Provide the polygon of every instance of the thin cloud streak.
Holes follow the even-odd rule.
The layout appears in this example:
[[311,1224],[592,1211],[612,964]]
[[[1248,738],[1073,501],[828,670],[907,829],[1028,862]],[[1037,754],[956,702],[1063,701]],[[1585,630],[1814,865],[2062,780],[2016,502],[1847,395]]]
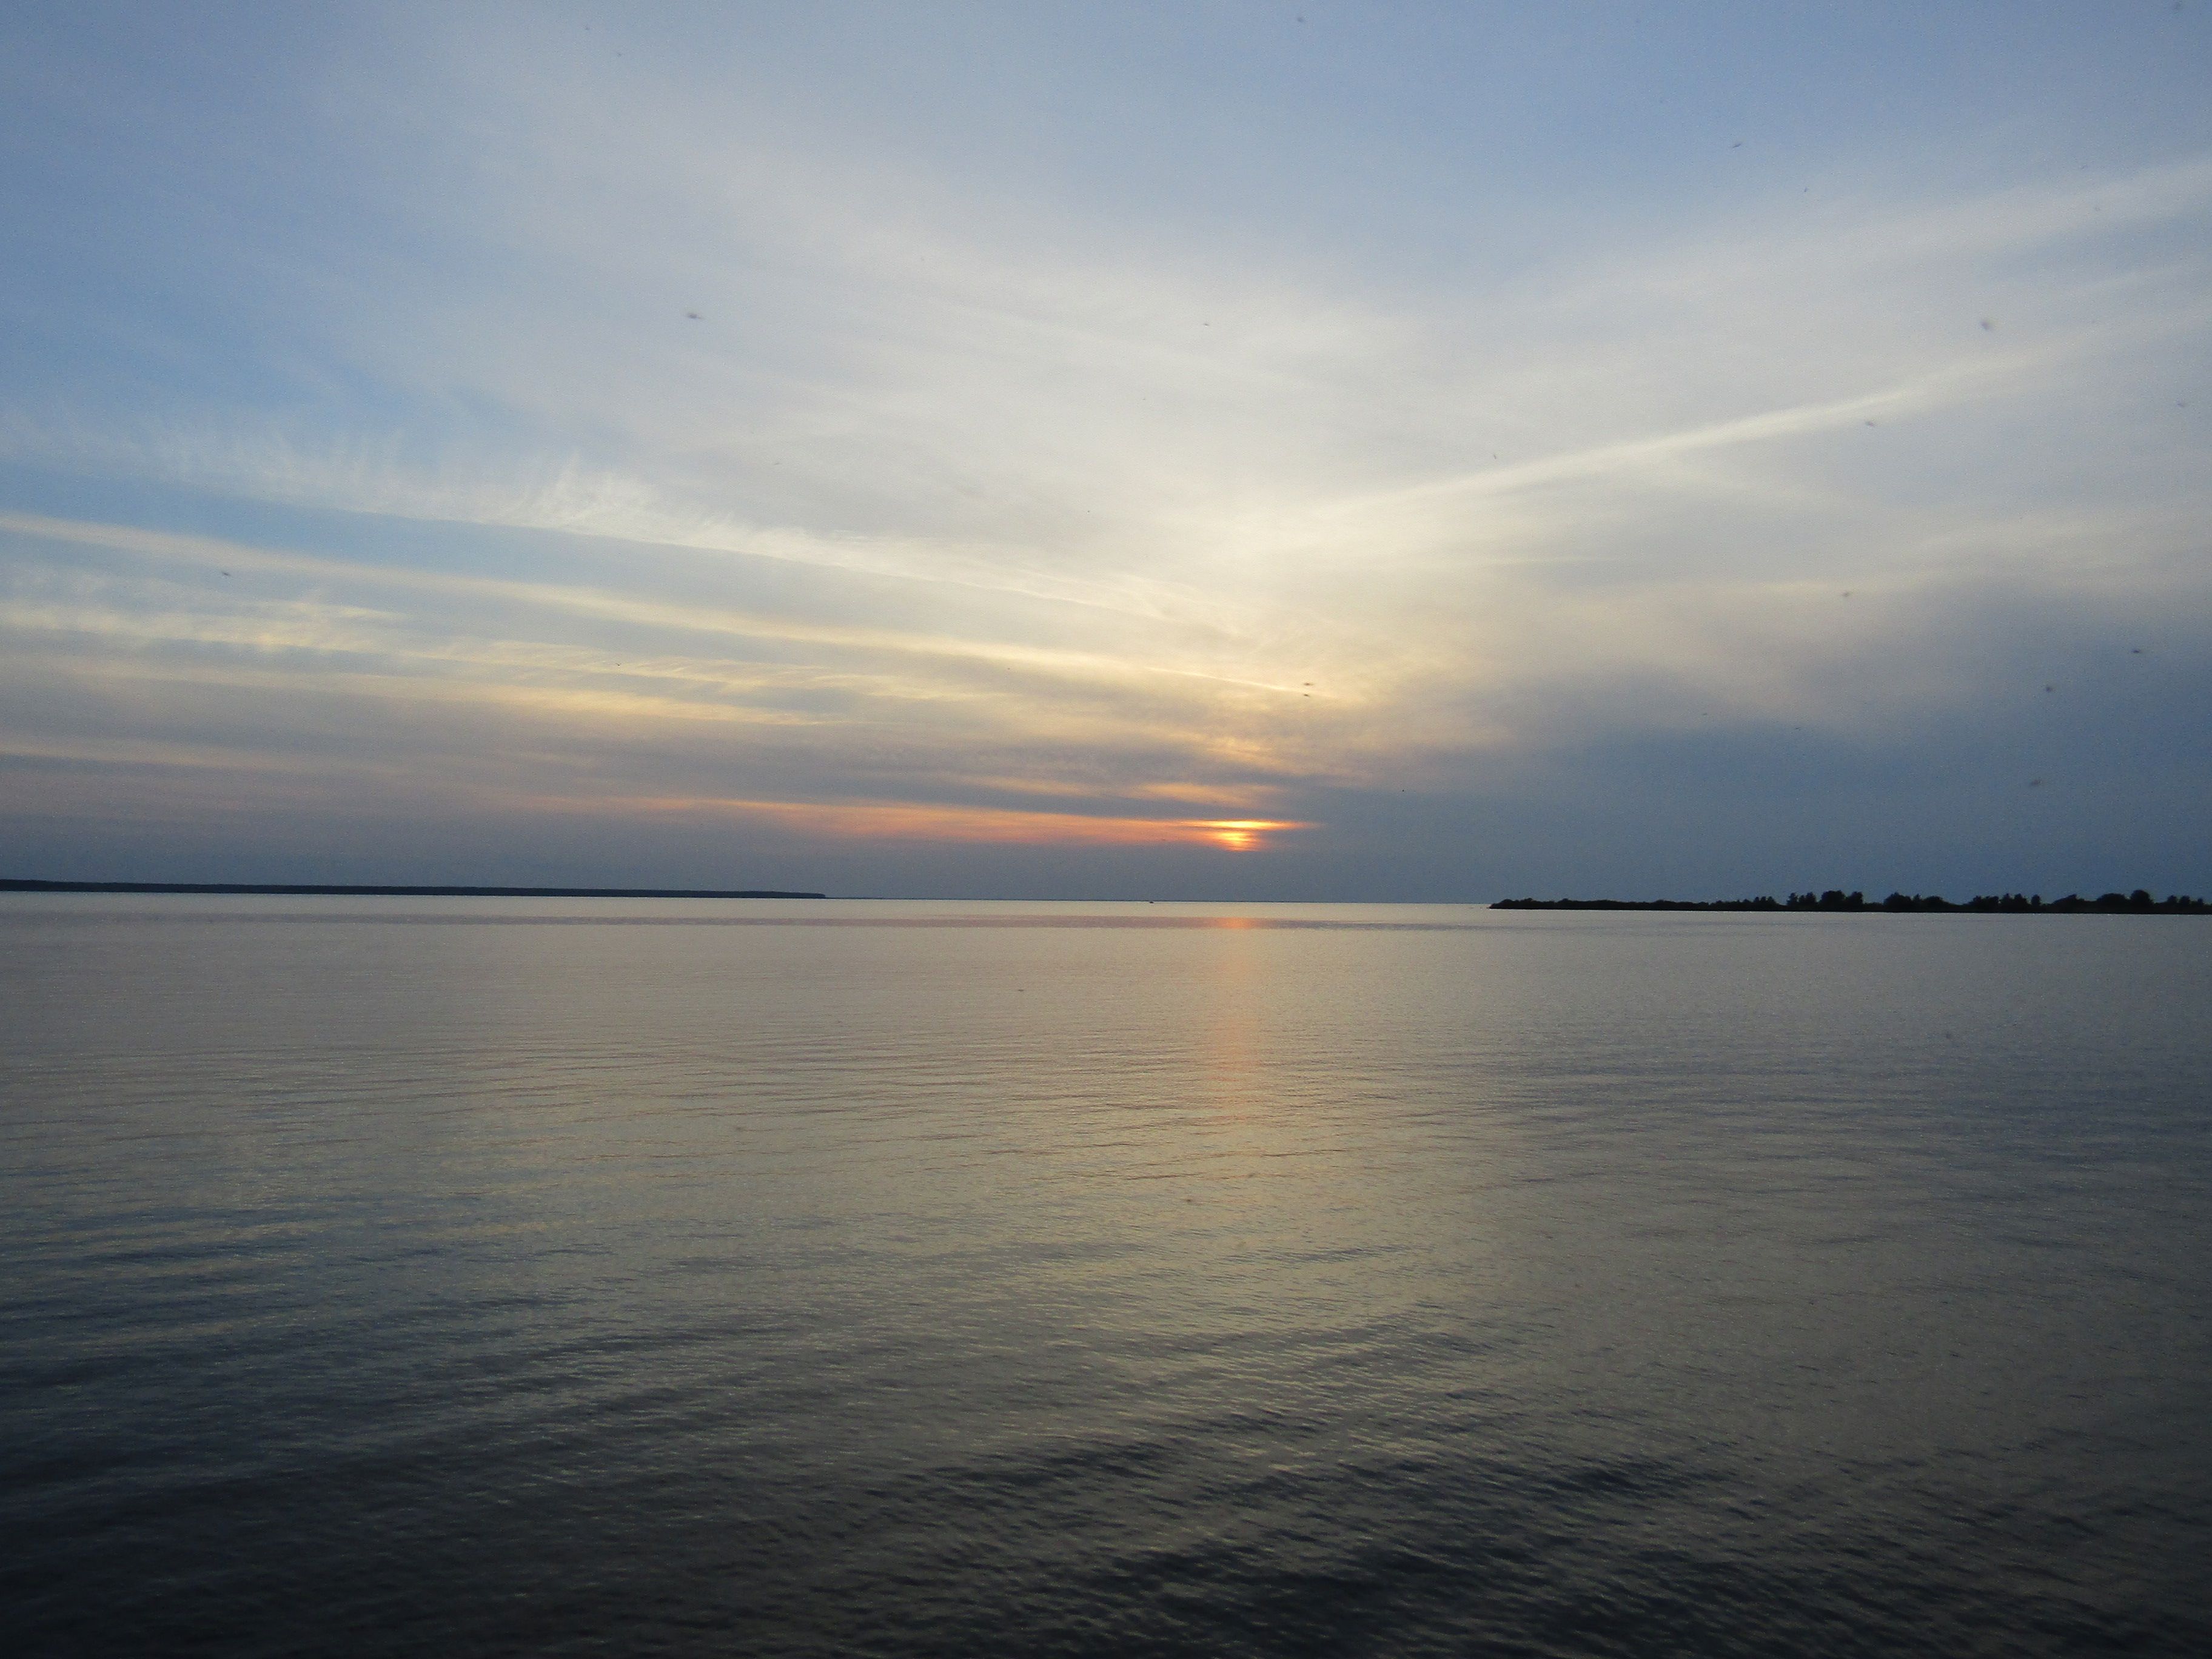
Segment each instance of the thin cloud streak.
[[955,806],[902,801],[808,802],[684,797],[592,799],[539,797],[526,803],[534,809],[621,814],[730,815],[769,820],[812,837],[908,842],[1065,846],[1210,846],[1234,851],[1250,850],[1278,836],[1315,827],[1297,821],[1254,819],[1167,819]]
[[1120,681],[1154,675],[1212,682],[1243,690],[1290,695],[1294,687],[1138,659],[980,641],[932,638],[877,629],[828,627],[793,618],[655,603],[601,590],[400,568],[117,526],[0,513],[0,532],[95,546],[205,568],[236,567],[326,580],[338,577],[375,587],[487,599],[562,611],[603,621],[636,623],[678,633],[722,635],[742,640],[809,644],[893,654],[1002,665],[1075,678]]

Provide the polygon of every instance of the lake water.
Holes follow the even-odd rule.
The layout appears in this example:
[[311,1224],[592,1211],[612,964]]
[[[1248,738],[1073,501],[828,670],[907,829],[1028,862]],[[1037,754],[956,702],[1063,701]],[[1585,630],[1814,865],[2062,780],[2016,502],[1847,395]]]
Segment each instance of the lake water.
[[0,1591],[17,1653],[2008,1654],[2212,1652],[2212,922],[2160,917],[1518,915],[1469,908],[69,897],[0,898]]

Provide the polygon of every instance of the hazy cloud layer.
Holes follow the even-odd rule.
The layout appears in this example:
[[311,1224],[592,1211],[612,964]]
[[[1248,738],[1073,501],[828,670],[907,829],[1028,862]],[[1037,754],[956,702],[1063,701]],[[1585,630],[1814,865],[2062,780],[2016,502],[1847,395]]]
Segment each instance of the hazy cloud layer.
[[2212,28],[2159,9],[1788,22],[1723,9],[1651,22],[1226,6],[1177,19],[1082,12],[661,11],[394,9],[336,21],[236,9],[188,27],[161,8],[18,16],[5,26],[6,210],[24,248],[0,279],[0,818],[11,873],[763,883],[881,891],[1446,896],[1657,888],[2209,886],[2212,431],[2212,122],[2198,98]]

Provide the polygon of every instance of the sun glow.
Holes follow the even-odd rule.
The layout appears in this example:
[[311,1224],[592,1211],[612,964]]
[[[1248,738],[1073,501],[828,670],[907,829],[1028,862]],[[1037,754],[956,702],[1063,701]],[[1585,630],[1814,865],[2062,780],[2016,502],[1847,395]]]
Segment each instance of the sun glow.
[[527,803],[537,810],[753,817],[787,823],[808,834],[835,839],[1047,845],[1140,845],[1210,844],[1238,853],[1261,848],[1276,833],[1313,828],[1311,823],[1289,820],[1177,820],[896,801],[800,802],[714,797],[533,797]]
[[1199,822],[1185,827],[1202,830],[1218,845],[1228,851],[1242,853],[1265,844],[1263,838],[1271,833],[1308,827],[1294,822],[1261,820],[1220,820]]

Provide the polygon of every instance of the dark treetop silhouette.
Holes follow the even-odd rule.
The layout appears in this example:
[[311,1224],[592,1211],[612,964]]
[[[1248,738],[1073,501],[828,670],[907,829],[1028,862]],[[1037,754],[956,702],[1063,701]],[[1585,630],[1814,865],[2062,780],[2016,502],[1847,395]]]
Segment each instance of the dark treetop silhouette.
[[1769,896],[1747,899],[1713,901],[1577,899],[1507,899],[1496,902],[1491,908],[1510,909],[1887,912],[1927,912],[2020,915],[2113,914],[2212,915],[2212,901],[2178,894],[2158,900],[2142,888],[2130,893],[2108,892],[2092,900],[2073,893],[2046,902],[2040,895],[1987,895],[1954,903],[1936,895],[1909,895],[1895,891],[1884,899],[1870,902],[1861,891],[1793,892],[1782,901]]

